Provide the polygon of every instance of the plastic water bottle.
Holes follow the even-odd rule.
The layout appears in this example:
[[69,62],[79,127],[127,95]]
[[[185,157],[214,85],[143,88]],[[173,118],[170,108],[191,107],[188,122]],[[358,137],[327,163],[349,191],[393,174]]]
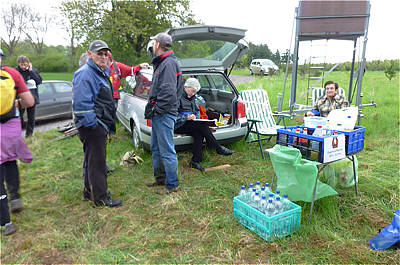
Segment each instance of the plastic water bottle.
[[266,183],[265,186],[265,190],[268,194],[272,192],[271,188],[269,187],[269,183]]
[[261,185],[259,180],[258,182],[257,180],[256,185],[255,187],[257,191],[260,191],[261,189]]
[[269,198],[268,203],[266,207],[265,214],[270,217],[274,216],[275,214],[275,207],[272,199],[270,199]]
[[[313,134],[313,136],[320,137],[322,137],[323,136],[322,127],[321,125],[318,125]],[[319,150],[319,141],[313,141],[312,144],[312,149],[318,152]]]
[[276,212],[276,214],[282,213],[283,211],[283,204],[282,204],[280,196],[276,196],[275,202],[274,204]]
[[276,195],[279,196],[280,196],[280,190],[276,190]]
[[259,195],[259,192],[256,192],[253,200],[253,208],[258,209],[260,202],[261,199]]
[[248,192],[252,192],[254,187],[254,184],[252,183],[250,183],[250,188],[249,186]]
[[247,193],[246,187],[243,185],[239,193],[239,197],[241,195],[243,195]]
[[261,198],[260,202],[259,203],[258,209],[262,212],[265,213],[267,206],[268,203],[265,195],[264,194]]
[[265,187],[261,187],[260,195],[261,197],[265,195],[266,196],[268,196],[268,194],[265,190]]
[[283,200],[282,201],[283,207],[283,211],[287,211],[291,209],[291,205],[289,200],[288,198],[288,194],[284,194]]
[[269,194],[269,199],[274,199],[274,194],[272,193]]

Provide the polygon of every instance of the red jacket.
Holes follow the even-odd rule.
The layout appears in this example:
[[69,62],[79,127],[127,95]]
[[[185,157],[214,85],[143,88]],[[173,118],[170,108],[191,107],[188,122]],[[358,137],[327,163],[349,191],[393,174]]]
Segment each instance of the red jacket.
[[132,75],[137,73],[140,69],[140,65],[137,65],[133,67],[125,65],[125,64],[113,60],[110,66],[111,78],[112,83],[114,88],[114,99],[120,99],[120,94],[119,90],[121,86],[121,78],[124,78],[128,76],[132,76]]

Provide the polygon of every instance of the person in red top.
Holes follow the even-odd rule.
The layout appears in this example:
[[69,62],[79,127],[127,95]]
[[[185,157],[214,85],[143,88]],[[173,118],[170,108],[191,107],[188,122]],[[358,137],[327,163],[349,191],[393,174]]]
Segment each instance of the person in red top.
[[[12,194],[10,204],[12,212],[22,210],[22,202],[19,196],[19,173],[17,163],[17,159],[25,163],[29,163],[33,160],[32,155],[27,145],[24,141],[21,134],[21,122],[19,118],[17,108],[21,107],[25,108],[33,106],[35,101],[30,91],[26,86],[25,82],[21,74],[16,69],[1,65],[4,54],[0,48],[0,67],[11,75],[15,85],[16,93],[18,98],[10,111],[2,115],[0,121],[0,140],[1,144],[0,161],[0,187],[1,191],[0,200],[0,207],[1,225],[5,229],[1,231],[3,235],[9,235],[15,233],[17,230],[16,226],[11,222],[9,210],[7,193],[3,182],[6,181],[9,192]],[[13,198],[13,194],[17,194],[18,198]]]
[[124,78],[128,76],[131,76],[137,73],[140,69],[149,67],[149,63],[142,63],[135,66],[129,66],[124,64],[120,62],[116,62],[116,61],[112,59],[112,54],[113,53],[109,52],[110,73],[111,79],[114,89],[114,94],[113,94],[116,107],[120,96],[121,78]]

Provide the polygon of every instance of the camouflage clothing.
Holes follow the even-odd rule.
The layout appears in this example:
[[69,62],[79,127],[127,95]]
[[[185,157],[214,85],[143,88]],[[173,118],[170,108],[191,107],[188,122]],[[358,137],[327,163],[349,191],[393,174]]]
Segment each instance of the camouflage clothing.
[[323,117],[327,117],[330,112],[335,109],[339,109],[350,106],[347,100],[344,96],[336,94],[336,95],[333,99],[329,99],[326,95],[318,99],[314,107],[314,109],[320,112],[320,116]]

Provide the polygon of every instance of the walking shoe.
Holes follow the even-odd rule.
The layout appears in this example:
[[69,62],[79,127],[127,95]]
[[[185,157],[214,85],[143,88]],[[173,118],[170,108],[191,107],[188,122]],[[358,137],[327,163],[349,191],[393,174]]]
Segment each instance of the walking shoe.
[[170,189],[164,187],[163,189],[157,190],[155,192],[156,194],[163,195],[174,193],[180,191],[180,187],[178,186]]
[[107,198],[97,201],[94,202],[95,206],[103,206],[114,207],[118,207],[122,205],[122,201],[120,200],[115,200],[113,199],[109,196],[105,197]]
[[17,230],[16,224],[15,226],[12,222],[10,223],[9,223],[5,225],[5,229],[2,231],[1,232],[3,236],[7,236],[12,234],[16,232]]
[[111,168],[107,166],[107,173],[111,173],[115,171],[115,168]]
[[18,212],[22,210],[23,208],[23,206],[22,199],[20,198],[12,200],[10,202],[10,211],[13,212]]
[[83,200],[90,201],[91,201],[91,195],[89,191],[85,188],[84,187],[83,194]]
[[154,181],[152,182],[150,182],[146,183],[147,188],[148,187],[163,186],[165,185],[165,183]]
[[190,167],[196,169],[200,170],[202,172],[206,171],[205,170],[200,164],[199,162],[191,161],[190,163]]
[[216,149],[217,154],[219,154],[227,156],[231,155],[235,152],[234,151],[227,148],[223,146],[220,146],[222,147]]

